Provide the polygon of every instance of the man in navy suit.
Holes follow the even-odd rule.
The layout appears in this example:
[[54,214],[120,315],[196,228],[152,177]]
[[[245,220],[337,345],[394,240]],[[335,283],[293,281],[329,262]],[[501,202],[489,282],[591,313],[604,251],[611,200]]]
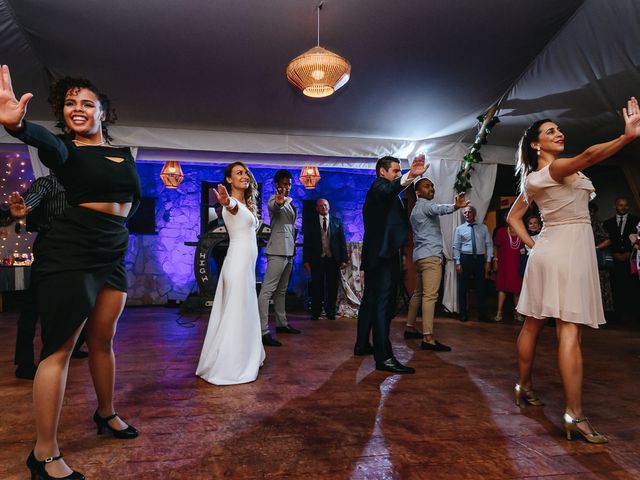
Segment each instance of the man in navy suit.
[[[403,365],[395,359],[389,337],[390,322],[395,315],[397,294],[401,273],[401,249],[406,240],[409,226],[404,206],[398,195],[417,177],[423,174],[428,167],[423,154],[415,158],[408,173],[402,175],[399,159],[389,156],[383,157],[376,163],[376,178],[368,191],[363,209],[364,233],[361,268],[365,273],[365,287],[358,317],[358,331],[354,351],[354,355],[367,355],[373,353],[377,369],[397,373],[415,373],[415,369]],[[369,343],[369,335],[372,330],[373,336],[373,347]]]
[[317,320],[321,313],[323,305],[327,318],[331,320],[335,319],[337,294],[339,277],[339,269],[346,267],[348,258],[345,237],[342,222],[333,216],[329,216],[330,206],[327,199],[319,199],[316,203],[316,211],[318,215],[314,215],[304,226],[303,262],[304,266],[311,274],[311,287],[312,291],[311,312],[313,320]]

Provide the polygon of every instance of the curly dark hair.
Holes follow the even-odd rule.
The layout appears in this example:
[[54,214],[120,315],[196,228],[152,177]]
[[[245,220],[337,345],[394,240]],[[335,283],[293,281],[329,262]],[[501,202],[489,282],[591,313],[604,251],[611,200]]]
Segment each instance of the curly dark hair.
[[112,141],[108,131],[108,126],[114,123],[117,118],[115,110],[111,107],[111,102],[108,96],[100,91],[93,83],[86,79],[66,76],[51,84],[48,101],[52,108],[57,121],[56,126],[68,134],[70,131],[64,120],[63,112],[66,95],[71,90],[77,90],[83,88],[91,91],[97,96],[104,113],[104,120],[102,120],[102,131],[105,141]]
[[231,186],[226,179],[232,175],[232,171],[235,166],[242,166],[247,172],[250,180],[248,188],[245,191],[244,196],[247,208],[258,218],[258,208],[257,204],[258,190],[258,186],[254,176],[247,166],[243,162],[237,161],[226,166],[224,170],[224,179],[223,183],[230,195],[231,193]]

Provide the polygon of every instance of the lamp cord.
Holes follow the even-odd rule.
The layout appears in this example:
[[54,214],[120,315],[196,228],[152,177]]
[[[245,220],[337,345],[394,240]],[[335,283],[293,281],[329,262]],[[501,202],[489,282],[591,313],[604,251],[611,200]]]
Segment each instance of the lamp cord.
[[320,11],[323,5],[323,3],[322,1],[318,3],[317,8],[317,46],[319,46],[319,35],[320,15]]

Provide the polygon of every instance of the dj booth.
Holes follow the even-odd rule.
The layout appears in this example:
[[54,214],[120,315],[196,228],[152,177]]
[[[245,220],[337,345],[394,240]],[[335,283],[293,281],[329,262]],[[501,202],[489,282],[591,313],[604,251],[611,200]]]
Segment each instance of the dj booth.
[[[229,236],[225,225],[220,225],[205,233],[198,236],[198,242],[184,242],[185,245],[196,247],[194,258],[194,273],[198,288],[198,294],[190,294],[183,304],[183,310],[206,310],[211,308],[218,282],[219,275],[229,246]],[[269,225],[261,223],[256,234],[256,241],[259,247],[266,246],[272,230]],[[216,268],[212,268],[212,261]]]

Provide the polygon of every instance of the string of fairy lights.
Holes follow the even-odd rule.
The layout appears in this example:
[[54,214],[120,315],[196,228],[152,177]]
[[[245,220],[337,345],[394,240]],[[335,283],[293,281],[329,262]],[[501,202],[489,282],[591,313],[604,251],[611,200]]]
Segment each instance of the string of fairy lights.
[[[0,167],[2,173],[0,184],[0,206],[4,212],[8,212],[8,200],[13,191],[23,193],[29,188],[33,180],[33,175],[27,155],[18,153],[6,153],[0,155],[1,160]],[[0,262],[5,265],[28,262],[31,258],[31,248],[35,234],[25,231],[25,220],[11,222],[5,221],[0,226]]]

